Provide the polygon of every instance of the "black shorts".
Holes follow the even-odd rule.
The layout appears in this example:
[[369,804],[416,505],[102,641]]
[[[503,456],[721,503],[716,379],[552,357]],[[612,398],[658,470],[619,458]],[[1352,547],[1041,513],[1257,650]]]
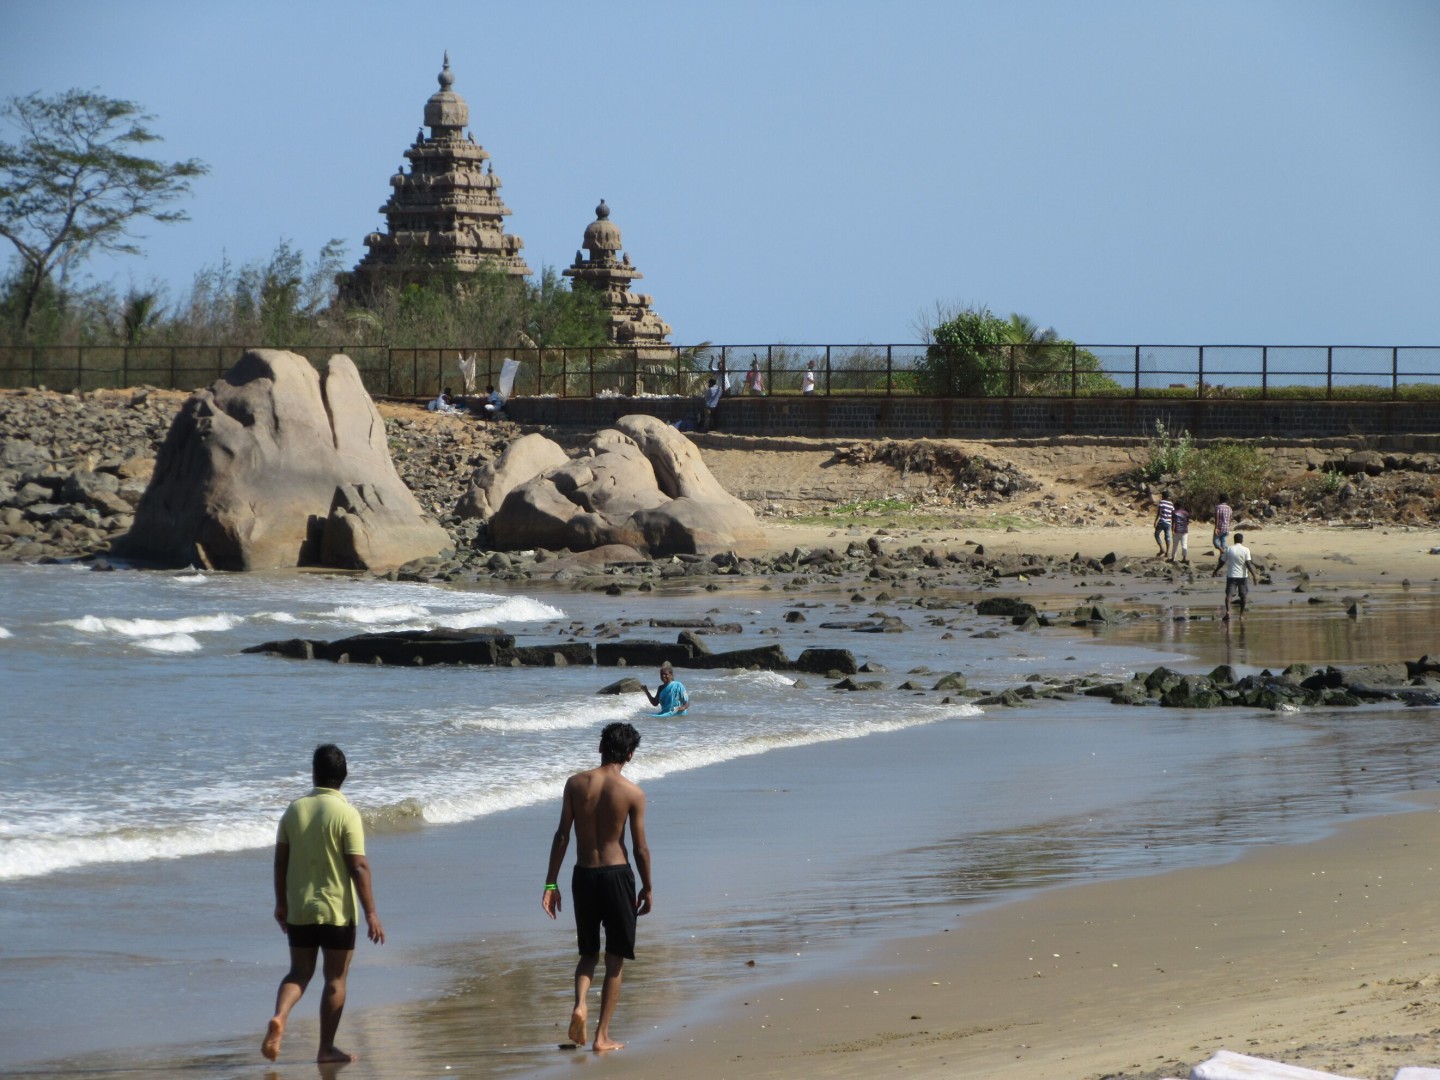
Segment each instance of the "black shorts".
[[286,923],[290,948],[307,949],[321,948],[333,951],[353,951],[356,945],[357,929],[356,925],[310,924],[299,925]]
[[1244,603],[1248,594],[1248,577],[1233,578],[1227,577],[1226,582],[1226,598],[1237,596],[1240,602]]
[[605,952],[633,960],[636,931],[636,886],[633,872],[627,863],[602,867],[587,867],[575,866],[572,875],[572,893],[579,951],[584,956],[599,954],[601,945],[600,928],[605,927]]

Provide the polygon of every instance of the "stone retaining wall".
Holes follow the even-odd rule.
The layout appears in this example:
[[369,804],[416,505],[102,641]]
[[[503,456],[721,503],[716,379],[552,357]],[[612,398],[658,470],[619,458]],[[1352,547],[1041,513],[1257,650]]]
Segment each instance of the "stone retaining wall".
[[[718,431],[736,434],[855,438],[914,438],[1003,439],[1057,436],[1149,437],[1159,420],[1172,432],[1187,430],[1197,438],[1314,438],[1356,436],[1418,437],[1420,442],[1394,444],[1406,450],[1440,450],[1440,401],[1410,402],[1231,400],[1176,401],[1149,399],[939,399],[900,397],[822,397],[779,396],[727,398],[721,406]],[[606,427],[625,414],[644,413],[672,422],[700,411],[696,400],[680,398],[520,398],[508,402],[509,417],[518,423],[590,430]]]

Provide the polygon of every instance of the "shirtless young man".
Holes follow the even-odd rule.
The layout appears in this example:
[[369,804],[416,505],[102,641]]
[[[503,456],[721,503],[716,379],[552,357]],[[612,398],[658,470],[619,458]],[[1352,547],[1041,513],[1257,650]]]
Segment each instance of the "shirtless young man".
[[[569,777],[564,788],[561,819],[553,839],[542,899],[543,909],[553,920],[563,905],[557,879],[567,851],[572,825],[578,851],[571,879],[580,959],[575,970],[575,1000],[568,1031],[571,1042],[584,1046],[588,1014],[587,997],[600,953],[600,927],[605,929],[605,968],[599,1020],[592,1047],[596,1051],[617,1050],[624,1045],[609,1038],[609,1025],[619,999],[624,959],[634,959],[636,918],[651,911],[650,855],[644,827],[645,795],[640,788],[620,773],[640,743],[640,735],[631,724],[616,722],[603,729],[599,746],[601,766]],[[629,864],[624,834],[627,822],[642,886],[637,897],[634,874]]]

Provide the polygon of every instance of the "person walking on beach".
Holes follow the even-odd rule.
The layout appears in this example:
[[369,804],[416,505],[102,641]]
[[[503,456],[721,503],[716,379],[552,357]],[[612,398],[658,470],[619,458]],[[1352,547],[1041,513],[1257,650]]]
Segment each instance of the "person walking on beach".
[[1170,553],[1171,529],[1174,507],[1170,490],[1164,490],[1157,506],[1157,512],[1154,524],[1154,537],[1158,549],[1157,556],[1161,558],[1168,558]]
[[1231,528],[1233,512],[1229,504],[1229,494],[1221,494],[1214,512],[1214,520],[1212,540],[1212,544],[1217,552],[1217,558],[1223,560],[1229,533]]
[[1224,565],[1226,569],[1225,596],[1223,621],[1229,622],[1233,595],[1239,611],[1239,617],[1243,622],[1249,583],[1252,579],[1258,585],[1258,576],[1251,558],[1251,552],[1243,543],[1243,534],[1235,533],[1234,543],[1224,550],[1212,571],[1213,578]]
[[323,955],[324,987],[320,1004],[320,1036],[317,1063],[349,1063],[357,1058],[334,1045],[345,1002],[347,973],[356,943],[357,899],[365,914],[368,940],[382,945],[386,937],[376,910],[360,815],[339,790],[349,773],[344,753],[334,743],[317,746],[312,759],[313,791],[289,805],[279,824],[274,860],[275,919],[290,941],[290,969],[279,986],[275,1010],[262,1044],[264,1058],[277,1060],[290,1012],[300,1000],[316,968],[317,954]]
[[[613,1041],[608,1030],[620,996],[624,960],[634,958],[636,919],[652,910],[651,863],[645,832],[645,797],[643,791],[621,773],[640,743],[641,736],[631,724],[618,722],[605,726],[599,742],[600,767],[572,775],[564,785],[561,820],[553,838],[541,904],[547,915],[554,920],[563,905],[557,878],[568,847],[572,826],[575,833],[577,852],[571,883],[580,958],[575,970],[575,1000],[567,1035],[576,1046],[585,1045],[588,1014],[587,996],[593,980],[601,946],[600,929],[605,929],[605,968],[600,1015],[592,1046],[596,1052],[620,1049],[624,1044]],[[625,842],[627,822],[641,884],[638,896]]]
[[1170,562],[1181,561],[1188,564],[1188,536],[1190,517],[1189,512],[1177,504],[1174,508],[1172,516],[1172,534],[1170,554]]
[[658,707],[662,714],[676,715],[686,713],[689,703],[688,693],[683,684],[674,679],[672,664],[668,661],[663,661],[659,669],[659,677],[660,683],[655,694],[651,694],[647,687],[642,683],[642,688],[652,706]]

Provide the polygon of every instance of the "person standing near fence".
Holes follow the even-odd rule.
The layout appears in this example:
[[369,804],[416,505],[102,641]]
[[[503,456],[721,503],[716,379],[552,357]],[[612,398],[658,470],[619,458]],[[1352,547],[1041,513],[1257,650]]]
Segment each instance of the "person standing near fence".
[[703,409],[701,423],[701,431],[714,431],[718,422],[718,412],[722,396],[723,390],[716,378],[711,378],[702,398]]
[[802,377],[802,394],[807,396],[814,395],[816,391],[815,361],[813,359],[808,362]]
[[764,392],[763,375],[758,366],[758,358],[752,357],[751,365],[744,378],[744,385],[748,393],[755,396],[763,396]]

